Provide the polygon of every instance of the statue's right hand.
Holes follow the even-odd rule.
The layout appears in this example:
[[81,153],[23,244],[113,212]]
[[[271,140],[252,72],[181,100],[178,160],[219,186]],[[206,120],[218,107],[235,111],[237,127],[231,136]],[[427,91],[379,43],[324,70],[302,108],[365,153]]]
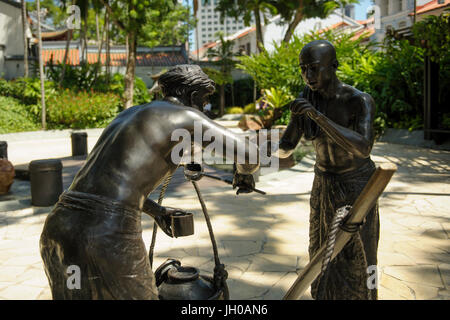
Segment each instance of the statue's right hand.
[[165,234],[171,237],[174,237],[173,234],[171,226],[172,224],[171,218],[172,220],[172,215],[174,215],[177,213],[187,213],[183,210],[178,208],[167,207],[163,207],[165,208],[164,212],[165,211],[164,215],[157,216],[156,215],[155,220],[160,228],[164,231]]

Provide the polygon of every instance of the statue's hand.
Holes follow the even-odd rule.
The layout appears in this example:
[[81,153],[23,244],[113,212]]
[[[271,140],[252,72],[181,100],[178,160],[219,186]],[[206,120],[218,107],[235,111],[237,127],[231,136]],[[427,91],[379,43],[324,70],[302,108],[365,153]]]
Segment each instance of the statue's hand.
[[310,114],[314,114],[316,110],[312,104],[310,102],[303,98],[298,98],[292,102],[290,106],[290,111],[291,109],[292,114],[297,114],[302,115],[308,112]]
[[165,234],[171,237],[173,237],[173,233],[171,227],[171,216],[178,212],[182,212],[185,213],[185,211],[177,208],[168,207],[164,207],[166,212],[162,215],[160,215],[155,217],[155,220],[159,227],[163,230]]
[[233,189],[238,188],[237,192],[236,193],[237,195],[241,193],[250,193],[254,190],[255,186],[253,175],[249,174],[250,175],[235,173],[233,180]]

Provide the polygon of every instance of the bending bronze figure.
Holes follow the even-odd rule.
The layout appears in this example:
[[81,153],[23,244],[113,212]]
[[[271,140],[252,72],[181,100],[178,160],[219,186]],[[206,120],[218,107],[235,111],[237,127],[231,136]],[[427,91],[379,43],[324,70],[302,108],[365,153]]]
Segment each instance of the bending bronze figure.
[[[311,259],[326,240],[332,219],[337,209],[346,205],[352,205],[359,195],[375,170],[375,166],[369,155],[374,141],[373,125],[375,110],[375,104],[371,96],[339,81],[336,75],[338,64],[334,47],[329,41],[317,40],[306,45],[301,51],[299,58],[303,78],[307,85],[302,93],[291,105],[291,120],[279,143],[279,157],[287,157],[292,153],[303,135],[306,139],[311,140],[316,152],[315,175],[310,198],[310,236],[309,253]],[[324,274],[313,282],[310,290],[314,299],[377,299],[377,290],[367,288],[367,266],[377,265],[377,251],[379,236],[379,220],[377,204],[366,217],[366,221],[359,232],[355,234],[342,251],[330,264]]]
[[[160,77],[159,82],[164,99],[124,110],[107,126],[68,190],[64,193],[47,218],[40,240],[40,249],[54,299],[158,299],[158,293],[142,237],[141,214],[143,210],[154,218],[165,233],[171,237],[170,216],[181,210],[161,206],[148,199],[148,195],[169,175],[175,171],[178,165],[172,161],[171,151],[180,142],[171,140],[171,133],[177,129],[186,129],[193,135],[195,122],[200,122],[203,133],[207,130],[222,141],[232,141],[234,145],[234,160],[240,147],[245,147],[245,163],[238,163],[233,186],[239,188],[239,192],[250,192],[255,187],[252,175],[260,165],[249,163],[249,152],[257,150],[257,146],[212,121],[198,110],[203,107],[214,90],[214,82],[196,65],[181,65],[173,68]],[[79,267],[81,279],[79,289],[68,286],[71,265]]]

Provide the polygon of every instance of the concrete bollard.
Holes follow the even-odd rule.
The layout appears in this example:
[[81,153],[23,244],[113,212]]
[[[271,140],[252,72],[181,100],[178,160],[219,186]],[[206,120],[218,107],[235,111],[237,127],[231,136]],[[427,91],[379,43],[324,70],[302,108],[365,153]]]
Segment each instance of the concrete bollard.
[[0,160],[1,158],[6,159],[8,159],[8,155],[7,151],[8,145],[6,141],[0,141]]
[[58,201],[59,197],[63,190],[62,177],[62,162],[58,159],[47,159],[43,160],[35,160],[30,162],[29,167],[31,187],[32,206],[49,206],[53,205]]
[[78,156],[87,155],[88,151],[87,140],[87,133],[85,132],[74,132],[71,134],[72,152],[72,156]]

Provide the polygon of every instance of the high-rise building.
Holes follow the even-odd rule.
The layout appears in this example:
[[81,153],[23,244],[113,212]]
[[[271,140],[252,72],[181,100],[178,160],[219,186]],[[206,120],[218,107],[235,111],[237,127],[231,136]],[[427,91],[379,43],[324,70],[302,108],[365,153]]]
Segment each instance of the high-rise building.
[[226,35],[230,35],[245,27],[243,19],[237,19],[225,17],[223,24],[220,20],[220,13],[215,11],[219,1],[217,0],[199,0],[196,15],[197,20],[196,33],[196,40],[199,48],[207,43],[218,40],[217,32],[222,31]]

